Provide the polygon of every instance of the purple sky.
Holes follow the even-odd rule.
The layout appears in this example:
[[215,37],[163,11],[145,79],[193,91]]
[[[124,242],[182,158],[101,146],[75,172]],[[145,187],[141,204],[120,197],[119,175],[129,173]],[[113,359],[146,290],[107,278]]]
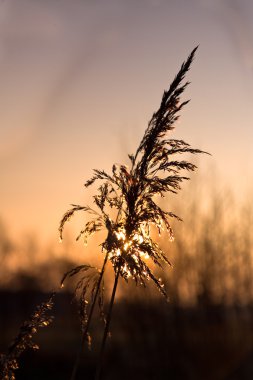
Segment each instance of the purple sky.
[[192,81],[183,98],[191,98],[191,102],[183,111],[175,136],[212,153],[212,157],[201,157],[199,179],[214,168],[218,171],[219,186],[225,185],[235,190],[235,194],[247,194],[252,187],[253,151],[253,2],[249,0],[141,0],[109,1],[1,0],[0,5],[0,169],[1,176],[0,216],[7,224],[12,233],[19,234],[25,231],[33,230],[45,238],[56,236],[59,219],[70,203],[87,202],[83,183],[91,174],[92,167],[109,169],[114,162],[127,162],[127,153],[134,152],[152,114],[158,108],[163,90],[168,86],[184,60],[196,45],[200,45],[196,58],[187,79]]

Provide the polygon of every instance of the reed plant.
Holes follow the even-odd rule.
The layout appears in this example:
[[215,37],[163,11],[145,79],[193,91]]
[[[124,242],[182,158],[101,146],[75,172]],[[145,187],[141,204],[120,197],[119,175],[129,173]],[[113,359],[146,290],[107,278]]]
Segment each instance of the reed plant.
[[0,355],[0,380],[16,380],[15,372],[19,367],[19,363],[20,357],[27,349],[38,350],[39,346],[33,340],[33,335],[37,333],[38,329],[49,325],[52,321],[53,317],[50,312],[53,306],[53,302],[54,294],[52,294],[47,302],[44,302],[37,306],[35,311],[32,314],[29,319],[24,322],[21,327],[18,334],[9,347],[7,353]]
[[[76,291],[80,296],[80,310],[83,328],[81,347],[74,366],[71,379],[75,380],[82,348],[86,339],[90,341],[89,330],[96,302],[100,307],[101,315],[105,321],[104,331],[101,346],[95,378],[97,380],[101,378],[102,365],[105,346],[108,335],[117,286],[120,278],[127,282],[131,279],[137,284],[145,287],[148,281],[152,281],[160,293],[167,299],[167,293],[161,279],[156,276],[151,263],[158,267],[162,268],[163,264],[171,265],[166,254],[151,235],[151,226],[155,227],[160,235],[165,229],[170,241],[174,239],[170,220],[174,218],[181,220],[177,215],[170,211],[162,209],[159,205],[159,199],[169,192],[176,193],[181,189],[182,182],[190,178],[184,173],[194,171],[197,166],[187,160],[179,158],[183,154],[192,154],[207,153],[193,148],[183,140],[168,138],[167,134],[173,130],[179,117],[179,113],[189,101],[180,101],[182,94],[190,82],[183,82],[195,56],[197,46],[182,65],[178,73],[172,82],[168,90],[164,91],[159,109],[153,114],[142,139],[135,153],[128,155],[130,165],[113,165],[111,173],[107,173],[103,170],[94,170],[94,176],[85,183],[85,187],[89,187],[96,182],[100,182],[96,193],[93,197],[94,207],[78,205],[74,205],[64,214],[59,227],[60,240],[63,238],[63,230],[66,222],[70,220],[76,212],[83,212],[91,216],[77,237],[77,241],[82,238],[86,243],[89,237],[101,230],[106,230],[106,237],[101,246],[101,250],[104,255],[103,267],[99,270],[86,264],[77,267],[66,273],[63,278],[62,283],[69,277],[80,275],[76,287]],[[111,262],[114,272],[114,282],[106,318],[103,305],[103,282],[106,266]]]

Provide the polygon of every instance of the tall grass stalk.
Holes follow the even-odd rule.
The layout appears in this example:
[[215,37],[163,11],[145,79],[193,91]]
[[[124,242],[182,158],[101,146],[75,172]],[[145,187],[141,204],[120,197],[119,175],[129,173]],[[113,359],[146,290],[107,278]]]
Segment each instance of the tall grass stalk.
[[112,292],[109,308],[105,327],[101,346],[98,363],[96,371],[95,380],[99,380],[100,378],[102,369],[105,346],[107,338],[109,332],[109,328],[112,315],[112,310],[113,308],[116,291],[118,284],[119,277],[120,271],[120,267],[118,267],[118,269],[115,275],[115,279]]
[[[103,170],[95,170],[92,178],[84,184],[87,188],[97,181],[102,182],[93,198],[95,207],[75,205],[63,215],[59,228],[60,238],[62,239],[63,230],[66,222],[77,212],[83,211],[91,216],[90,220],[86,222],[77,239],[83,238],[86,243],[88,238],[104,228],[107,232],[107,236],[101,246],[111,263],[115,273],[115,279],[105,326],[96,375],[96,380],[100,380],[104,351],[116,292],[119,278],[122,277],[127,283],[130,278],[134,280],[137,285],[146,286],[147,281],[151,280],[160,292],[167,298],[167,294],[161,279],[157,278],[151,267],[150,262],[161,268],[163,264],[171,265],[166,255],[150,234],[151,224],[155,227],[160,235],[162,231],[166,230],[170,241],[174,239],[172,228],[170,222],[171,218],[181,219],[172,212],[163,210],[155,199],[155,196],[163,197],[167,192],[176,193],[181,189],[181,183],[189,178],[181,173],[186,171],[193,172],[197,166],[186,160],[180,160],[180,155],[188,153],[193,154],[206,153],[198,149],[194,149],[187,143],[181,140],[167,138],[167,134],[175,128],[175,124],[179,117],[179,112],[189,101],[180,102],[180,97],[189,83],[182,83],[191,65],[197,48],[195,48],[183,64],[168,90],[164,92],[159,109],[154,113],[135,154],[129,154],[130,165],[113,165],[110,175]],[[97,298],[103,316],[103,301],[99,294],[103,293],[102,278],[104,270],[98,278],[98,271],[88,265],[81,265],[68,272],[64,278],[79,274],[82,278],[77,282],[76,290],[81,292],[80,303],[80,312],[82,319],[84,335],[88,334],[88,328]],[[91,297],[91,302],[88,302],[87,297]],[[71,378],[74,380],[76,371]]]

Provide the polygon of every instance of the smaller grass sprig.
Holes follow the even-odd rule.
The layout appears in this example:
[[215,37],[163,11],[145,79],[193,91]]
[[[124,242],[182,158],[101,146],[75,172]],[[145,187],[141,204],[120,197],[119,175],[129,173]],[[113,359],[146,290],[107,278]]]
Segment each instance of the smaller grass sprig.
[[52,294],[47,302],[44,302],[38,306],[37,306],[35,311],[28,320],[24,322],[20,329],[18,334],[11,345],[10,345],[6,354],[1,354],[0,359],[0,380],[16,380],[15,372],[19,367],[19,358],[27,349],[38,350],[39,346],[33,341],[33,335],[37,332],[39,328],[47,326],[52,322],[53,318],[52,316],[47,314],[51,311],[53,306],[53,302],[54,294]]
[[104,312],[103,308],[104,304],[104,299],[103,295],[104,291],[104,285],[105,284],[101,283],[102,279],[101,272],[98,268],[88,265],[81,265],[72,269],[65,273],[62,279],[61,284],[62,288],[66,279],[75,276],[79,274],[80,275],[77,282],[75,286],[74,292],[77,299],[79,299],[79,312],[82,329],[86,336],[88,342],[91,342],[91,338],[86,327],[88,323],[90,308],[93,308],[94,301],[98,296],[99,300],[98,304],[99,306],[100,315],[103,320],[104,316]]
[[89,265],[81,265],[74,268],[65,273],[61,281],[61,287],[63,287],[66,279],[74,276],[80,273],[80,277],[77,282],[74,290],[76,298],[79,299],[79,312],[82,330],[82,336],[80,345],[72,371],[71,376],[71,380],[75,380],[82,353],[85,342],[88,342],[88,347],[91,348],[91,336],[89,332],[90,325],[96,302],[98,299],[98,304],[100,313],[100,317],[105,323],[104,308],[104,284],[103,277],[105,268],[108,258],[108,254],[104,258],[104,263],[101,270]]

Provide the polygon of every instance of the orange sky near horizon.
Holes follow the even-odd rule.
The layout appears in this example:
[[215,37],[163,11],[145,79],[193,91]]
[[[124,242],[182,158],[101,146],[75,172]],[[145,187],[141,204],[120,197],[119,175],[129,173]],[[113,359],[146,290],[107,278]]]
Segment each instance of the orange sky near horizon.
[[253,110],[252,106],[253,92],[253,3],[248,0],[177,0],[106,1],[54,1],[10,0],[0,2],[0,167],[1,177],[0,216],[11,235],[17,236],[30,231],[43,241],[52,238],[56,240],[59,220],[71,203],[86,203],[86,195],[83,184],[92,174],[92,168],[110,169],[113,163],[127,163],[127,154],[135,151],[152,114],[159,106],[163,90],[168,87],[183,62],[194,47],[200,45],[187,79],[191,82],[182,99],[191,99],[190,103],[181,113],[181,118],[173,137],[182,138],[193,146],[210,152],[212,157],[199,157],[200,170],[195,176],[207,176],[213,166],[218,173],[217,187],[225,185],[243,198],[252,190],[253,155],[252,151],[253,135]]

